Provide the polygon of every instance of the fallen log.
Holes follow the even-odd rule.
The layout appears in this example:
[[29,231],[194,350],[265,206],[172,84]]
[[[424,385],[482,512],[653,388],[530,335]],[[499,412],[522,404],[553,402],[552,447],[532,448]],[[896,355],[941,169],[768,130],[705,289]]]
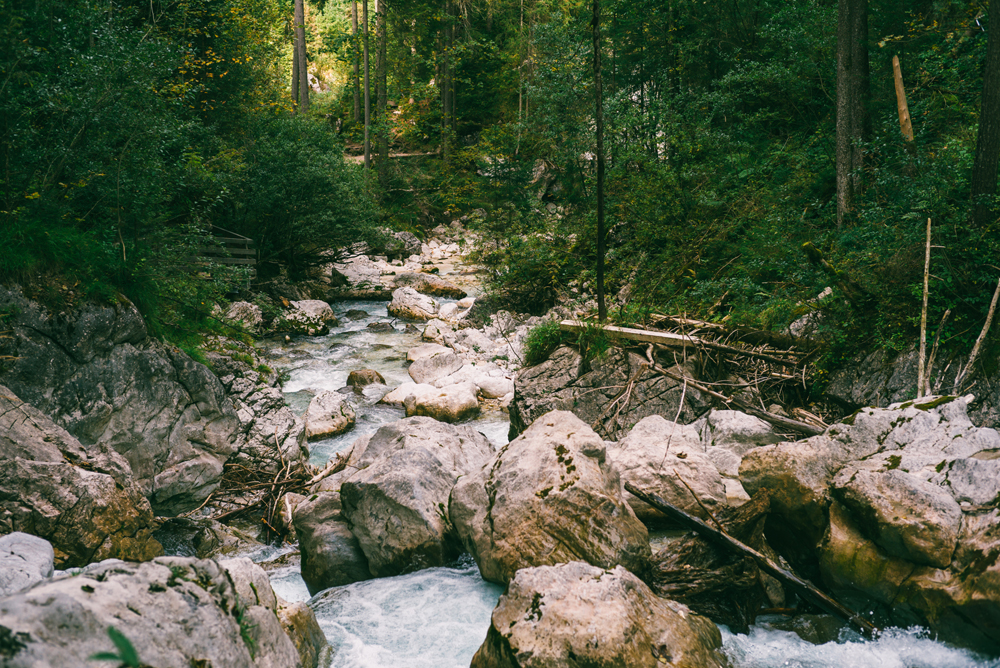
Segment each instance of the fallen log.
[[670,504],[656,494],[645,492],[626,482],[625,489],[640,499],[663,513],[676,523],[694,531],[715,544],[740,553],[753,559],[759,568],[793,590],[804,599],[818,606],[827,612],[844,620],[867,637],[872,638],[877,637],[880,632],[878,628],[807,581],[784,569],[767,557],[724,532],[710,526],[701,520]]

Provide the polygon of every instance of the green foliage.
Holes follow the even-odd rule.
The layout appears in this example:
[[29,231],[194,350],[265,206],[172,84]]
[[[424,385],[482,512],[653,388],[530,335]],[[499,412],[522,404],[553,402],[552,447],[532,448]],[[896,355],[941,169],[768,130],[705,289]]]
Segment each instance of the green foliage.
[[545,361],[556,348],[563,343],[564,333],[560,330],[559,323],[554,320],[545,320],[530,330],[525,338],[524,347],[524,366],[528,367],[537,365]]
[[118,630],[112,626],[107,627],[107,633],[118,652],[102,652],[96,653],[87,658],[90,661],[116,661],[122,666],[129,668],[140,668],[142,665],[138,657],[138,654],[131,642]]

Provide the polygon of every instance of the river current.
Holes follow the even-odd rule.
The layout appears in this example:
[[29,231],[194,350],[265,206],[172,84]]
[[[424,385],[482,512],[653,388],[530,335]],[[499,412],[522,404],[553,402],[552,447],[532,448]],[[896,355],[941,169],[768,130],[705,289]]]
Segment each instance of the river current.
[[[485,637],[492,613],[503,588],[482,580],[472,559],[467,556],[450,566],[328,589],[311,598],[295,565],[270,571],[272,584],[278,595],[289,601],[308,601],[335,652],[332,665],[341,668],[466,668]],[[733,634],[723,627],[724,651],[734,668],[1000,668],[1000,659],[989,659],[933,640],[921,629],[889,629],[876,641],[867,640],[823,616],[797,623],[780,617],[761,617],[748,635]],[[334,306],[341,323],[328,336],[265,342],[270,364],[285,373],[284,392],[290,407],[303,413],[315,391],[343,388],[350,371],[369,367],[380,372],[392,388],[410,380],[405,368],[406,350],[420,343],[419,333],[396,321],[391,331],[373,331],[368,324],[391,321],[384,302],[345,302]],[[381,395],[373,394],[362,397],[355,428],[340,436],[310,444],[312,464],[321,466],[364,434],[374,432],[381,425],[404,417],[402,409],[376,404]],[[501,413],[486,413],[470,423],[498,446],[507,442],[508,419]],[[260,562],[273,559],[277,554],[270,550],[249,555]]]

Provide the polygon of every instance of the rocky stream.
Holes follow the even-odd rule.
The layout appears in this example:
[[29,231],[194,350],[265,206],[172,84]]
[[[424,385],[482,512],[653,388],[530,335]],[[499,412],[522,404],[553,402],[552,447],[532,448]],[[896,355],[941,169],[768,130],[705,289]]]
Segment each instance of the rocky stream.
[[[681,377],[709,381],[709,365],[695,356],[619,347],[588,361],[572,346],[559,347],[540,365],[521,369],[525,336],[541,319],[498,312],[469,327],[476,281],[462,267],[456,229],[441,228],[432,245],[403,237],[400,258],[360,256],[305,285],[277,288],[286,309],[255,347],[220,339],[206,350],[212,372],[177,349],[148,338],[139,313],[128,303],[50,311],[13,286],[0,291],[10,333],[0,344],[0,584],[0,666],[132,665],[177,666],[505,667],[568,666],[1000,668],[1000,437],[971,396],[940,396],[864,408],[807,438],[783,432],[755,416],[721,407]],[[723,527],[770,558],[825,588],[882,630],[872,639],[806,603],[787,583],[677,527],[623,487],[624,482],[655,493],[678,509]],[[249,329],[266,330],[252,304],[242,304],[225,314]],[[572,305],[551,317],[574,317]],[[345,280],[355,299],[343,300]]]

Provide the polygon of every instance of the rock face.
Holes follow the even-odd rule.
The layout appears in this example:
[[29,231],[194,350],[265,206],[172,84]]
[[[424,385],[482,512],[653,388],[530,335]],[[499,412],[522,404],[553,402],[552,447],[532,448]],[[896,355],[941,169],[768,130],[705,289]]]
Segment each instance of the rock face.
[[879,409],[867,407],[821,435],[796,443],[784,443],[752,449],[744,457],[739,474],[749,493],[765,487],[771,491],[772,519],[768,526],[769,536],[790,560],[819,560],[822,577],[833,588],[862,594],[893,609],[901,623],[924,623],[945,639],[996,654],[1000,651],[1000,517],[995,504],[1000,492],[1000,435],[993,429],[974,427],[966,414],[971,397],[932,397]]
[[306,436],[307,440],[316,440],[343,433],[354,426],[356,418],[355,410],[345,399],[344,395],[337,392],[323,391],[311,400],[305,415]]
[[[622,480],[657,494],[672,504],[706,520],[710,519],[702,506],[711,511],[727,504],[726,488],[717,468],[704,452],[697,430],[691,426],[671,422],[660,416],[649,416],[637,423],[623,440],[608,448],[607,456],[609,461],[620,473]],[[646,522],[660,520],[663,515],[626,491],[628,503],[639,518]]]
[[392,300],[387,308],[389,314],[398,317],[426,321],[434,318],[438,311],[439,305],[437,301],[430,297],[419,293],[411,287],[402,287],[393,291]]
[[0,598],[15,594],[51,577],[54,569],[54,552],[51,544],[46,540],[21,532],[15,532],[0,537]]
[[259,306],[243,301],[239,301],[231,304],[224,316],[226,320],[238,323],[245,329],[253,334],[258,335],[263,332],[263,315]]
[[467,550],[473,555],[485,580],[506,584],[518,569],[580,560],[607,569],[619,564],[642,574],[650,555],[647,531],[622,498],[622,485],[617,471],[607,462],[604,441],[571,412],[554,411],[537,420],[522,435],[502,448],[489,466],[462,479],[452,492],[450,516]]
[[656,668],[666,665],[682,668],[722,668],[728,664],[720,653],[721,633],[711,621],[693,613],[681,604],[657,597],[641,580],[620,565],[608,571],[580,562],[519,570],[494,610],[486,640],[472,660],[471,668],[569,668],[577,666],[620,666]]
[[[511,426],[509,435],[513,438],[539,417],[552,410],[570,410],[588,424],[598,423],[598,432],[608,439],[616,439],[643,418],[652,415],[677,416],[682,393],[686,401],[678,419],[683,423],[689,423],[709,409],[699,392],[689,387],[685,391],[677,381],[641,370],[645,360],[636,354],[614,349],[585,365],[579,354],[572,348],[560,347],[542,364],[524,369],[516,375],[513,401],[510,406]],[[611,411],[606,410],[631,379],[635,379],[628,403]],[[684,368],[682,372],[695,379],[693,369]]]
[[92,561],[113,557],[143,560],[162,554],[160,544],[151,537],[155,525],[150,505],[132,478],[129,465],[122,456],[101,442],[85,449],[77,439],[33,407],[21,401],[6,387],[0,386],[0,533],[23,532],[44,538],[54,545],[56,562],[60,567],[82,566]]
[[394,280],[394,288],[410,287],[422,294],[436,296],[459,299],[466,297],[467,293],[457,286],[444,279],[432,274],[407,272],[397,275]]
[[453,532],[447,513],[449,496],[458,479],[480,470],[493,454],[492,447],[486,438],[470,427],[448,425],[426,417],[411,417],[383,426],[366,441],[356,443],[348,464],[361,469],[340,485],[342,512],[367,559],[371,573],[376,576],[392,575],[444,564],[458,554],[460,544]]
[[126,458],[136,481],[157,515],[170,516],[196,508],[215,488],[224,463],[231,453],[239,422],[220,382],[209,370],[180,351],[148,338],[143,319],[133,305],[124,300],[114,305],[87,304],[71,312],[54,313],[25,297],[18,288],[0,288],[0,311],[13,314],[6,321],[13,333],[0,352],[18,358],[5,364],[0,379],[11,391],[65,428],[88,449],[103,443]]
[[216,562],[165,556],[147,563],[107,562],[90,567],[76,577],[61,577],[0,601],[0,628],[4,629],[3,665],[14,668],[44,665],[56,668],[79,668],[83,658],[99,652],[116,651],[105,630],[110,626],[116,627],[132,643],[142,664],[166,668],[187,668],[206,665],[217,666],[275,668],[301,665],[296,649],[268,605],[247,605],[246,597],[241,597],[225,569]]
[[341,517],[341,502],[339,492],[322,492],[298,504],[293,511],[293,520],[301,551],[301,573],[312,596],[329,587],[338,586],[371,578],[367,558],[352,534],[348,525]]

